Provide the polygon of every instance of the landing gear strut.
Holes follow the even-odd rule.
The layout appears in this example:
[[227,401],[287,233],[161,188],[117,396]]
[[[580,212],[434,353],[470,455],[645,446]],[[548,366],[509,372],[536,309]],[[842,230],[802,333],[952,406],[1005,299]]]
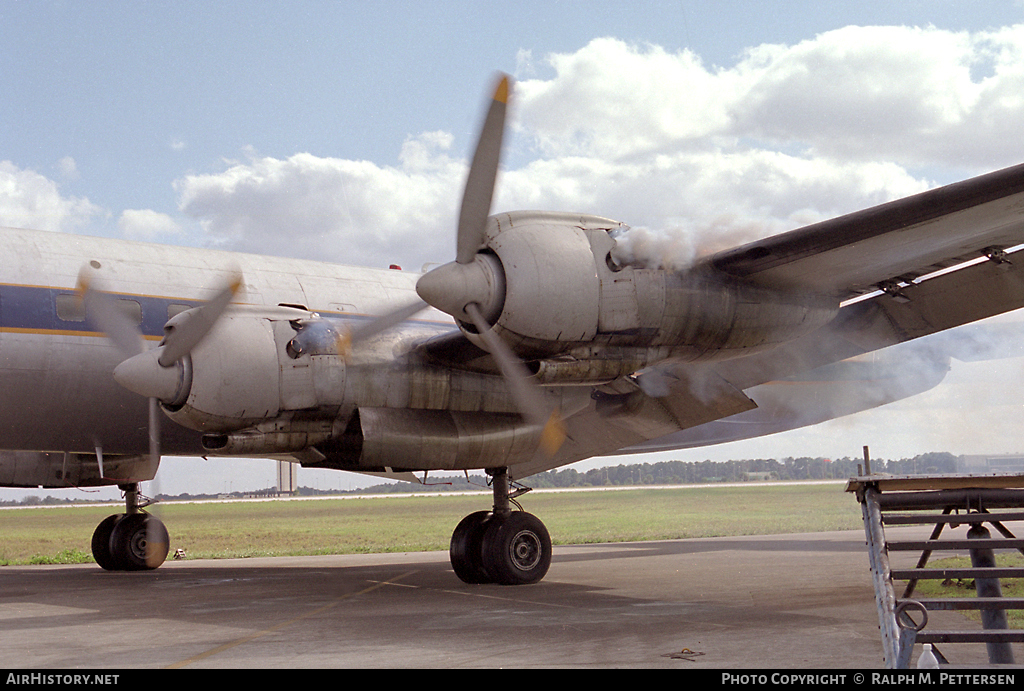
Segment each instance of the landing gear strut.
[[103,569],[130,571],[156,569],[163,563],[169,551],[169,536],[165,526],[160,520],[142,510],[149,502],[141,503],[138,482],[119,486],[125,493],[126,513],[109,516],[100,523],[94,532],[91,545],[94,558]]
[[543,523],[533,515],[522,511],[512,512],[510,505],[512,496],[507,468],[499,468],[486,471],[491,475],[494,506],[493,511],[480,511],[469,515],[460,522],[453,533],[450,548],[450,559],[455,572],[466,584],[497,583],[505,585],[518,585],[538,582],[544,577],[550,565],[552,551],[550,537]]

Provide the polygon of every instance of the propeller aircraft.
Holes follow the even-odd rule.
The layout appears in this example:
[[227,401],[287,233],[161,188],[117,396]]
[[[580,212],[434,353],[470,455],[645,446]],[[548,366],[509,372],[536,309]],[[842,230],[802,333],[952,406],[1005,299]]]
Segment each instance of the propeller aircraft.
[[[454,260],[421,274],[15,229],[0,229],[6,259],[0,272],[0,487],[121,486],[126,512],[105,518],[91,538],[97,564],[108,570],[153,570],[167,558],[167,528],[146,510],[139,483],[155,478],[161,455],[265,457],[315,467],[416,479],[415,473],[484,469],[491,481],[494,505],[463,518],[452,534],[450,556],[454,572],[466,583],[528,584],[542,580],[551,562],[551,539],[541,519],[512,507],[527,476],[597,455],[694,446],[776,432],[889,402],[937,384],[944,372],[879,396],[852,396],[861,387],[911,371],[905,360],[864,374],[862,356],[1024,306],[1024,264],[1013,256],[1024,240],[1024,164],[709,255],[682,269],[622,262],[614,248],[629,226],[595,215],[544,211],[491,212],[511,84],[502,76],[490,100],[462,197]],[[779,382],[815,382],[814,395],[778,396]],[[830,390],[850,397],[844,406],[819,405]]]

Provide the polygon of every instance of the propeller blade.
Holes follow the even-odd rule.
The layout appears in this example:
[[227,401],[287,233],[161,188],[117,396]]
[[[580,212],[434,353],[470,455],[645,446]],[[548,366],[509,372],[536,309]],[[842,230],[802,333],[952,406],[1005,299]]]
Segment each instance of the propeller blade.
[[150,461],[157,467],[160,460],[160,419],[159,400],[156,398],[149,398],[149,447]]
[[144,340],[140,327],[119,306],[116,298],[100,290],[96,289],[85,268],[79,273],[77,290],[82,297],[86,318],[93,322],[115,345],[126,359],[139,354],[144,351]]
[[481,131],[469,171],[463,196],[458,226],[456,261],[462,265],[472,262],[477,252],[483,245],[487,218],[490,212],[500,158],[510,86],[508,75],[503,75],[496,88]]
[[188,316],[175,323],[165,336],[162,351],[158,359],[159,364],[163,367],[168,367],[186,355],[202,341],[222,315],[242,285],[242,275],[236,273],[229,282],[219,291],[215,297],[201,307],[188,311]]
[[351,352],[353,345],[377,335],[397,325],[428,307],[425,302],[418,300],[416,302],[406,305],[343,333],[338,339],[338,353],[345,359]]
[[513,352],[491,328],[474,302],[465,308],[489,350],[496,361],[503,376],[508,383],[514,400],[522,416],[530,423],[542,427],[540,447],[547,456],[554,456],[566,438],[565,426],[556,407],[550,414],[544,412],[548,407],[539,389],[531,384],[529,371]]
[[149,397],[149,444],[150,460],[156,470],[156,474],[150,482],[149,489],[151,495],[149,507],[151,517],[146,522],[146,563],[151,568],[157,568],[162,564],[169,549],[169,539],[165,525],[159,519],[160,510],[154,509],[159,502],[158,496],[160,492],[159,487],[160,439],[160,418],[159,399]]

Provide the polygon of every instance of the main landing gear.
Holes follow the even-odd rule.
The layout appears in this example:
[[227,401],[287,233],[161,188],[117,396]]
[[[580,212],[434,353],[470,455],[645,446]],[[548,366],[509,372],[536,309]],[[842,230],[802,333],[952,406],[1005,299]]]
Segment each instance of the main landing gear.
[[109,516],[101,522],[94,532],[91,545],[94,558],[103,569],[115,571],[132,571],[157,569],[164,561],[169,551],[169,534],[161,521],[141,509],[150,502],[140,503],[138,482],[119,486],[125,493],[126,513]]
[[450,546],[450,558],[454,571],[461,580],[469,584],[497,583],[505,585],[518,585],[538,582],[544,577],[550,565],[552,553],[550,537],[543,523],[533,515],[520,511],[513,512],[510,507],[512,497],[507,467],[486,471],[491,475],[494,504],[494,511],[480,511],[469,515],[460,522],[453,533]]

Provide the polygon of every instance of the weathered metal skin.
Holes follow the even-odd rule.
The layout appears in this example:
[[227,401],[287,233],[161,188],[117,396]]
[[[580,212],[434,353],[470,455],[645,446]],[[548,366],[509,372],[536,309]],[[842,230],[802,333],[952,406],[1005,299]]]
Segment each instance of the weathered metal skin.
[[108,455],[101,458],[94,453],[79,454],[56,452],[18,451],[0,451],[0,487],[36,487],[59,488],[104,486],[116,483],[126,483],[148,481],[155,477],[158,465],[148,456],[138,456]]
[[[563,354],[594,361],[594,346],[616,346],[648,350],[639,357],[642,367],[667,357],[682,361],[722,360],[757,352],[809,333],[832,320],[839,310],[838,298],[762,288],[713,271],[684,271],[616,265],[609,257],[616,242],[610,234],[625,227],[620,223],[598,217],[542,212],[518,212],[495,215],[489,224],[487,249],[502,262],[506,287],[503,302],[490,295],[481,298],[489,304],[502,303],[500,315],[493,321],[495,330],[522,358],[541,359]],[[471,324],[459,323],[469,338],[483,347]],[[563,367],[558,378],[567,381],[567,371]]]
[[[516,463],[535,445],[537,430],[521,421],[504,381],[494,374],[419,360],[413,346],[447,330],[435,317],[374,338],[344,359],[337,352],[337,337],[366,314],[380,313],[411,291],[413,275],[338,269],[332,277],[318,276],[305,264],[279,259],[271,271],[242,256],[246,305],[234,306],[186,359],[178,363],[180,388],[164,398],[164,410],[177,425],[164,426],[164,449],[176,454],[269,455],[305,454],[302,459],[345,467],[470,468]],[[711,276],[616,265],[607,259],[622,224],[592,216],[527,212],[491,217],[487,264],[503,279],[487,282],[505,293],[489,302],[495,330],[532,363],[538,381],[565,416],[587,404],[591,387],[628,376],[658,361],[713,359],[765,347],[812,329],[835,313],[827,301],[766,294],[736,281],[726,284]],[[99,391],[97,405],[50,414],[82,422],[56,434],[30,416],[2,432],[7,448],[35,448],[86,455],[101,446],[109,458],[145,444],[144,400],[116,385],[109,375],[121,359],[111,345],[77,316],[52,312],[55,296],[71,295],[83,255],[92,257],[107,288],[141,304],[146,336],[155,341],[172,308],[175,314],[201,303],[218,273],[202,266],[189,271],[188,251],[142,247],[131,265],[117,258],[120,245],[84,237],[78,252],[68,253],[56,235],[11,233],[10,241],[33,244],[18,256],[37,253],[62,288],[38,290],[39,309],[52,311],[5,333],[1,350],[24,369],[3,370],[8,387],[36,388],[36,372],[47,370],[54,391]],[[26,318],[37,293],[10,284],[4,292],[5,323],[24,306]],[[140,440],[109,432],[112,404],[130,415]],[[69,353],[90,357],[81,363],[68,358],[62,367],[30,364],[43,358],[57,359],[66,340]],[[328,317],[279,303],[326,309]],[[67,409],[71,399],[57,394],[49,400]],[[46,349],[34,345],[43,337],[51,339]],[[178,270],[171,275],[164,267],[170,261]],[[295,285],[283,276],[302,276]]]
[[[211,337],[192,353],[193,384],[183,405],[164,408],[173,421],[204,433],[203,448],[210,455],[281,455],[310,451],[305,457],[315,464],[352,469],[472,469],[495,463],[513,463],[525,460],[535,451],[540,430],[523,422],[501,378],[423,363],[409,350],[412,343],[406,335],[382,335],[344,360],[339,354],[333,335],[343,328],[313,314],[289,310],[244,310],[229,316]],[[589,391],[582,388],[551,393],[552,404],[564,410],[580,409],[589,399]],[[235,344],[231,358],[224,357],[228,344]]]
[[376,471],[391,470],[398,471],[443,469],[454,470],[511,465],[529,460],[536,453],[541,429],[523,425],[518,414],[463,411],[363,407],[354,414],[345,434],[314,448],[324,457],[317,465],[341,469]]
[[243,429],[264,421],[275,419],[281,411],[314,407],[329,400],[330,392],[316,386],[313,371],[324,367],[314,367],[312,357],[308,356],[301,362],[289,356],[286,346],[297,334],[291,321],[314,316],[307,311],[289,308],[260,308],[237,308],[225,314],[211,332],[190,354],[191,375],[187,395],[176,394],[184,403],[164,407],[170,418],[184,426],[201,432],[220,433]]
[[[147,397],[160,400],[177,424],[160,425],[160,448],[166,455],[234,454],[284,456],[306,463],[358,469],[419,469],[511,466],[526,474],[723,420],[760,422],[756,432],[725,432],[725,439],[760,434],[909,395],[914,387],[896,387],[827,409],[811,397],[768,396],[769,383],[873,351],[1024,306],[1024,264],[1006,258],[1024,237],[1024,166],[1016,166],[719,253],[691,267],[673,270],[614,262],[615,238],[626,226],[595,216],[538,212],[505,213],[487,219],[484,233],[461,232],[457,260],[422,275],[0,227],[5,260],[0,267],[0,484],[58,486],[131,482],[153,476],[146,459],[151,428]],[[568,425],[561,455],[538,462],[526,459],[538,422],[524,423],[499,372],[513,370],[491,337],[485,341],[468,322],[486,324],[524,360]],[[90,320],[79,280],[86,267],[94,291],[103,292],[150,346],[126,359],[124,341]],[[178,327],[204,325],[201,314],[221,317],[205,342],[192,342],[169,368],[156,353],[165,325],[196,308]],[[402,327],[360,344],[348,358],[339,353],[334,322],[347,328],[378,324],[381,316],[403,315],[416,294],[435,308],[394,321]],[[227,284],[245,308],[210,311]],[[497,161],[490,154],[476,181],[488,184]],[[706,428],[699,437],[671,437],[669,448],[709,439]],[[758,399],[783,415],[756,417]],[[483,206],[471,195],[475,224]],[[472,343],[458,336],[451,316]]]

